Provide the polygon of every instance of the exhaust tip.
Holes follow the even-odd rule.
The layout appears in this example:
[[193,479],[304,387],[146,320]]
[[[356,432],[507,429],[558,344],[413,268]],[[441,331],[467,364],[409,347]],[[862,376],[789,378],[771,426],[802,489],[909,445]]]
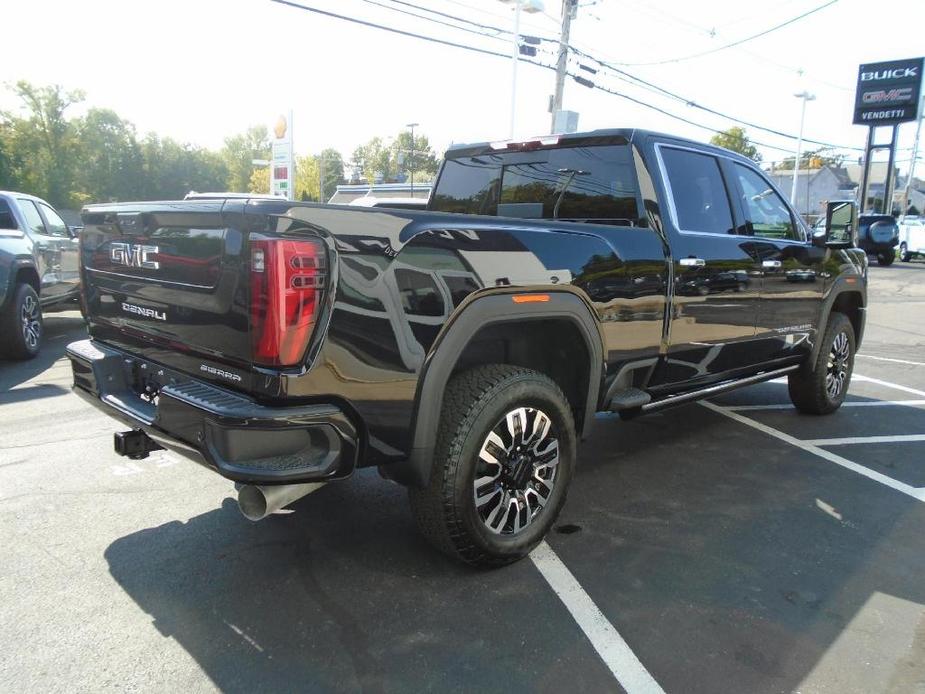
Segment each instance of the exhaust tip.
[[255,522],[265,518],[268,514],[268,506],[267,499],[260,487],[255,485],[244,485],[239,489],[238,496],[238,505],[242,515],[249,520]]

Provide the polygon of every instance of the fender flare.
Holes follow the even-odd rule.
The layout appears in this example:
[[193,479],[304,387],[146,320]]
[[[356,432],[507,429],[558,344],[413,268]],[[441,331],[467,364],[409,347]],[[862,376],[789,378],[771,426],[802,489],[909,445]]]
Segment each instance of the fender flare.
[[840,276],[835,282],[830,292],[823,302],[820,310],[818,327],[816,332],[817,338],[813,347],[809,364],[814,364],[822,347],[822,338],[826,330],[833,307],[839,296],[849,293],[858,294],[861,300],[859,307],[861,318],[856,339],[857,344],[859,348],[863,337],[865,321],[867,300],[866,293],[866,287],[861,278],[856,275]]
[[[483,328],[490,325],[545,319],[565,319],[575,325],[584,340],[590,359],[584,423],[580,436],[586,435],[598,405],[604,372],[603,339],[598,321],[585,300],[574,291],[559,287],[554,290],[543,288],[538,292],[549,295],[549,301],[515,304],[510,291],[477,296],[464,303],[438,337],[425,359],[417,385],[414,414],[410,430],[411,444],[408,459],[387,466],[382,470],[388,477],[403,484],[423,487],[429,483],[445,389],[459,358],[474,336]],[[515,294],[533,293],[538,291],[520,289]]]

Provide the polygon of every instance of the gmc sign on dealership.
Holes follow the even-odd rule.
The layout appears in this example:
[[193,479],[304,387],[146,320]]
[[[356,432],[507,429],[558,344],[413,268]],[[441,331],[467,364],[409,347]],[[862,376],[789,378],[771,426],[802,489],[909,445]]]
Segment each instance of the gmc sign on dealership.
[[925,59],[919,58],[861,65],[859,69],[853,124],[870,126],[893,125],[918,119]]

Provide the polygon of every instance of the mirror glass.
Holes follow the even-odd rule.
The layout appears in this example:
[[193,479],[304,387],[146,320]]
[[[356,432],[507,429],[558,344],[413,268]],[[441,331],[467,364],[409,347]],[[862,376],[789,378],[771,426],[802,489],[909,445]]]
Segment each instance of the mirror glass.
[[826,240],[827,244],[848,245],[853,244],[853,233],[855,218],[855,205],[851,202],[830,202],[827,206]]

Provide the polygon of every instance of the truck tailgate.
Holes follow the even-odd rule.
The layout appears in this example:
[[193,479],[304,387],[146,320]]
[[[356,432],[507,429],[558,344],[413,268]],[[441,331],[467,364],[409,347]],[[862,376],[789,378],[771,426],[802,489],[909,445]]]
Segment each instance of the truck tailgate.
[[84,230],[81,239],[82,272],[84,307],[92,335],[129,347],[159,348],[161,352],[201,356],[217,362],[245,365],[249,354],[247,291],[242,263],[245,234],[227,223],[229,216],[223,213],[224,201],[173,203],[127,203],[123,205],[91,206],[83,211]]

